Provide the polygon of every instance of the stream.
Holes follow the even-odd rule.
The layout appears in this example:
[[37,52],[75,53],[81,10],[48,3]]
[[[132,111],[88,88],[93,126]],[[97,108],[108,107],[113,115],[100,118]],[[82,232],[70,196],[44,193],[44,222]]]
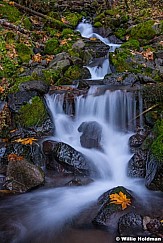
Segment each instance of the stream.
[[[157,194],[146,189],[143,179],[135,179],[127,177],[127,168],[128,162],[133,154],[130,152],[128,144],[129,137],[134,134],[137,125],[134,119],[137,113],[141,113],[143,109],[142,104],[142,98],[139,94],[139,102],[136,101],[136,93],[123,90],[106,91],[102,94],[98,94],[99,86],[92,86],[89,91],[86,97],[80,96],[76,97],[75,102],[75,114],[73,118],[68,115],[69,106],[63,110],[64,94],[45,95],[45,99],[52,116],[55,127],[55,131],[54,135],[51,139],[68,144],[85,155],[96,170],[96,173],[91,175],[93,182],[85,186],[77,187],[62,187],[46,189],[42,188],[36,190],[28,193],[1,200],[0,211],[1,216],[0,225],[0,240],[4,235],[6,239],[3,243],[38,243],[52,243],[109,243],[114,242],[115,234],[115,228],[109,231],[96,228],[92,226],[91,222],[94,216],[94,206],[99,196],[106,191],[117,186],[123,186],[133,191],[141,201],[143,209],[148,211],[152,210],[154,199],[157,198]],[[100,142],[102,150],[85,148],[80,145],[80,138],[81,133],[77,130],[83,122],[90,122],[94,121],[98,123],[102,130],[102,138]],[[110,43],[106,39],[93,32],[91,24],[82,22],[77,28],[84,38],[96,37],[110,47],[109,51],[113,51],[121,45]],[[88,66],[87,67],[91,74],[91,80],[103,79],[106,74],[111,72],[108,58],[104,57],[102,65]],[[139,126],[143,128],[143,120],[140,116]],[[10,229],[11,234],[6,235],[8,229]],[[3,224],[8,216],[7,223]]]

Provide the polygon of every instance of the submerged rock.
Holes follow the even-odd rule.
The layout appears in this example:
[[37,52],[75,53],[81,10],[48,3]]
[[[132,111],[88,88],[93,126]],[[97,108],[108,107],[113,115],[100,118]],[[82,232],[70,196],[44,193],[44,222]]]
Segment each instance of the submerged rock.
[[79,152],[69,145],[62,142],[57,142],[49,140],[43,142],[43,151],[44,153],[47,157],[47,163],[48,167],[55,169],[58,172],[62,172],[60,171],[67,172],[71,172],[71,173],[87,175],[90,173],[90,167],[89,163],[82,153]]
[[99,123],[95,121],[91,121],[93,122],[84,122],[79,126],[78,131],[83,133],[82,134],[80,137],[80,142],[82,147],[88,148],[92,148],[101,149],[101,143],[100,145],[102,133],[102,129]]
[[18,156],[17,159],[14,160],[10,160],[7,169],[7,175],[5,185],[6,188],[13,191],[20,192],[25,192],[44,183],[44,172],[38,167],[34,165],[23,159],[21,160],[20,161]]

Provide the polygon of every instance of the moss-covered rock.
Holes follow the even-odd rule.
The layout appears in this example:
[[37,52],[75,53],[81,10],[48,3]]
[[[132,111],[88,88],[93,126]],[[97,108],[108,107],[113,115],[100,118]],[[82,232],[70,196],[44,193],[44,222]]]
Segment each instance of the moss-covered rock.
[[31,102],[28,103],[24,105],[20,108],[18,117],[17,117],[19,122],[21,126],[26,127],[30,127],[36,125],[40,125],[45,119],[47,114],[46,111],[45,106],[41,98],[37,96],[34,96],[36,97],[32,98]]
[[148,20],[148,21],[141,23],[138,24],[134,26],[130,29],[129,33],[132,39],[133,38],[137,40],[141,40],[143,44],[144,43],[147,42],[151,39],[156,35],[156,31],[153,26],[154,26],[154,21],[152,20]]
[[121,49],[116,50],[116,53],[110,53],[110,58],[111,62],[115,67],[118,73],[119,72],[130,71],[131,69],[131,60],[130,60],[132,55],[131,54],[129,50],[120,48]]
[[76,12],[72,13],[73,12],[67,12],[64,14],[65,18],[71,26],[75,28],[80,20],[81,20],[83,16],[80,14]]
[[130,40],[122,44],[121,47],[123,48],[135,50],[139,50],[140,46],[140,45],[139,41],[134,39],[130,39]]
[[23,43],[19,43],[16,45],[16,49],[19,57],[22,63],[23,62],[29,62],[29,61],[31,58],[32,53],[32,49],[28,46]]
[[97,27],[102,27],[102,23],[98,21],[94,23],[94,27],[99,28]]
[[80,78],[81,76],[81,68],[76,65],[72,66],[71,65],[65,73],[64,72],[64,77],[68,78],[72,80],[75,80]]
[[44,50],[45,54],[51,54],[52,55],[57,53],[57,49],[59,46],[59,42],[56,38],[52,38],[48,40],[45,45],[45,49]]

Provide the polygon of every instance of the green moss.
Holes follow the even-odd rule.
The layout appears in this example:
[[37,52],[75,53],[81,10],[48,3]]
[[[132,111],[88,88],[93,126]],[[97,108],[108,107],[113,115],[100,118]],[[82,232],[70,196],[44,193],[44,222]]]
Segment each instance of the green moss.
[[31,58],[32,52],[31,48],[24,44],[24,43],[20,43],[16,45],[16,49],[19,57],[22,63],[23,62],[29,62],[29,61]]
[[79,79],[81,76],[81,69],[76,65],[72,66],[70,66],[66,72],[64,74],[65,77],[70,79],[73,80]]
[[130,36],[133,38],[138,40],[141,39],[149,40],[153,38],[156,34],[156,32],[153,27],[154,21],[152,20],[148,20],[150,21],[147,21],[143,23],[141,23],[137,25],[130,30]]
[[61,34],[63,37],[67,37],[74,34],[74,31],[73,30],[69,28],[65,28],[62,32]]
[[64,15],[66,19],[70,24],[72,27],[76,27],[78,23],[82,18],[82,15],[78,13],[74,12],[75,13],[68,13],[70,12],[64,14]]
[[105,13],[104,12],[98,15],[94,18],[94,22],[101,22],[105,17]]
[[99,22],[95,22],[94,25],[94,27],[98,27],[96,28],[101,27],[102,27],[102,23],[98,21]]
[[151,146],[151,151],[154,156],[158,161],[159,162],[163,162],[163,119],[159,120],[158,120],[155,125],[153,129],[153,130],[155,137],[155,138]]
[[139,50],[140,46],[139,41],[134,39],[130,39],[130,40],[126,42],[121,45],[122,48],[126,48],[135,50]]
[[24,77],[18,77],[14,79],[13,86],[12,84],[10,90],[9,88],[9,93],[12,93],[20,91],[19,90],[19,88],[20,84],[25,82],[30,81],[32,80],[31,76],[26,76]]
[[4,78],[2,77],[8,78],[12,77],[12,76],[15,72],[18,66],[18,63],[16,58],[12,59],[8,56],[8,52],[6,48],[6,43],[3,36],[0,36],[0,46],[1,66],[2,68],[0,70],[0,78]]
[[126,34],[126,30],[123,28],[119,28],[119,30],[118,28],[114,34],[119,38],[122,39],[124,39],[124,38]]
[[59,46],[59,42],[56,38],[52,38],[46,42],[44,51],[46,55],[47,54],[55,54],[58,52],[56,50]]
[[12,22],[16,22],[18,19],[19,21],[19,19],[21,15],[19,11],[16,7],[8,5],[8,4],[3,2],[0,4],[0,8],[1,18],[7,18],[8,20],[8,21]]
[[51,84],[53,84],[57,82],[60,77],[61,73],[62,73],[61,70],[56,70],[51,69],[47,70],[43,70],[44,78],[45,78],[45,82],[50,85]]
[[118,73],[119,72],[130,71],[132,66],[131,61],[128,59],[131,59],[131,54],[129,50],[123,49],[119,48],[121,49],[116,50],[116,52],[114,53],[110,53],[110,58],[111,62],[115,67]]
[[30,30],[32,30],[32,24],[28,17],[25,17],[22,22],[25,28],[25,29]]
[[20,108],[19,112],[18,121],[20,122],[21,126],[25,127],[29,127],[37,125],[39,125],[45,120],[46,116],[46,110],[43,102],[40,97],[36,96],[31,100],[31,102],[26,104]]

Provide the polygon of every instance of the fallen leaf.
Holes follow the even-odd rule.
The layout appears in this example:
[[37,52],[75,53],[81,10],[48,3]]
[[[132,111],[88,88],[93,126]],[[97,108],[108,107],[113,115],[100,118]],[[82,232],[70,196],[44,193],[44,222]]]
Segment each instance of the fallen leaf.
[[37,55],[33,55],[32,59],[34,63],[35,62],[41,62],[42,61],[42,57],[40,53],[35,54]]
[[68,22],[65,17],[62,17],[61,20],[64,24],[69,24],[69,20]]
[[116,204],[120,204],[122,205],[122,209],[123,211],[126,207],[127,209],[127,206],[131,204],[131,200],[128,198],[127,197],[125,193],[124,195],[124,193],[120,191],[118,195],[118,193],[112,194],[109,196],[111,202],[110,203]]
[[9,154],[8,157],[8,161],[19,161],[23,160],[23,157],[16,154]]
[[1,86],[0,87],[0,93],[3,93],[5,89]]
[[37,139],[31,137],[29,138],[24,138],[22,139],[20,138],[13,141],[16,142],[20,143],[24,145],[28,145],[28,144],[32,145],[33,142],[37,140]]
[[147,50],[142,53],[144,57],[148,60],[153,60],[153,53],[149,47]]
[[98,39],[94,37],[90,37],[92,38],[88,38],[92,41],[96,41]]
[[64,39],[60,41],[60,45],[64,45],[67,44],[67,40],[65,39]]

